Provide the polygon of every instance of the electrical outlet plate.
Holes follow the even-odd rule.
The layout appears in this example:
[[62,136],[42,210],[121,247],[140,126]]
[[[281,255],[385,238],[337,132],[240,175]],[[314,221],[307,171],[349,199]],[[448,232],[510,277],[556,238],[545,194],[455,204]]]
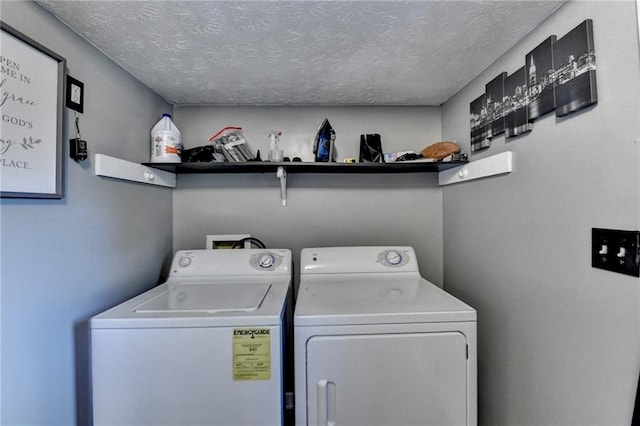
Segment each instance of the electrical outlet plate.
[[640,277],[640,231],[630,231],[592,228],[592,265],[593,267],[638,277]]
[[[205,249],[229,249],[236,243],[245,238],[249,238],[252,236],[249,234],[229,234],[225,235],[206,235]],[[245,242],[243,248],[251,248],[251,242]]]
[[66,105],[67,107],[80,113],[83,113],[84,95],[84,84],[80,81],[74,78],[67,74],[66,79]]

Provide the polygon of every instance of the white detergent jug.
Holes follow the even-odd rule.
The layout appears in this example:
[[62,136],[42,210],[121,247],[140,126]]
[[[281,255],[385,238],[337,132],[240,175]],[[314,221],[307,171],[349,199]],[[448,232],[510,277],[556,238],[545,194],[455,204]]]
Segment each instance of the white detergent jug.
[[165,113],[157,124],[151,129],[151,162],[158,163],[181,163],[181,158],[180,156],[182,147],[181,142],[181,133],[171,119],[171,115]]

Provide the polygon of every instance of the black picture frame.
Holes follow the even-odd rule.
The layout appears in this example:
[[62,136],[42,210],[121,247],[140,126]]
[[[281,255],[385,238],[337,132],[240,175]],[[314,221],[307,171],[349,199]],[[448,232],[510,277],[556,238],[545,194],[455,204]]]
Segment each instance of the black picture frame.
[[66,107],[76,111],[83,114],[84,94],[84,83],[78,80],[67,74],[66,79]]
[[524,66],[505,78],[504,83],[504,88],[505,132],[505,138],[510,139],[532,131],[532,124],[529,119],[529,115],[526,74]]
[[553,49],[554,61],[556,68],[555,91],[556,116],[561,117],[580,110],[597,103],[596,68],[596,62],[593,38],[593,24],[590,18],[581,23],[556,42]]
[[60,199],[64,197],[62,180],[63,172],[62,140],[63,128],[63,106],[66,65],[66,59],[3,22],[0,21],[3,67],[3,73],[0,81],[3,94],[1,100],[2,115],[8,118],[3,122],[2,141],[0,148],[0,164],[2,176],[0,180],[0,198],[37,198]]
[[505,129],[504,114],[504,80],[508,74],[505,71],[485,85],[485,93],[486,97],[485,101],[487,118],[487,138],[491,139],[503,133]]
[[503,72],[485,85],[485,94],[470,102],[471,152],[489,148],[491,139],[504,132],[507,140],[530,132],[534,121],[555,110],[556,117],[562,117],[593,105],[597,104],[596,62],[592,19],[586,19],[559,40],[553,34],[525,55],[525,66],[510,75]]
[[484,93],[470,103],[471,142],[471,152],[474,152],[488,148],[490,145],[490,141],[487,137],[487,125],[486,102],[486,95]]
[[555,78],[554,57],[553,53],[556,40],[556,35],[551,35],[525,56],[525,69],[529,100],[528,110],[529,120],[534,121],[555,110],[555,97],[554,84]]

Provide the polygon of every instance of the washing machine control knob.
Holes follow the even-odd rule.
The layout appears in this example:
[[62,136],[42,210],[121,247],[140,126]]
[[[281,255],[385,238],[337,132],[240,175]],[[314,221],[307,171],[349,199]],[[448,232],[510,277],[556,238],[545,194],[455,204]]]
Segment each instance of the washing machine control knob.
[[271,254],[264,254],[260,256],[259,261],[258,263],[261,268],[268,269],[273,267],[275,262],[275,257]]
[[385,257],[387,262],[391,265],[395,266],[401,264],[403,260],[402,254],[399,252],[395,250],[390,250],[386,253]]
[[251,266],[255,269],[259,271],[274,271],[282,265],[283,258],[276,252],[266,251],[268,252],[264,252],[252,255],[249,262]]
[[179,265],[182,267],[186,267],[190,265],[191,263],[191,258],[187,257],[188,256],[184,256],[179,259]]

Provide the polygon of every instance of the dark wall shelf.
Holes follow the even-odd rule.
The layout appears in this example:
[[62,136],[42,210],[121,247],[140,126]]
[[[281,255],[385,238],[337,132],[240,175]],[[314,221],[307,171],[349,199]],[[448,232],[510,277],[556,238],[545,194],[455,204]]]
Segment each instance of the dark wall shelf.
[[142,165],[179,174],[230,173],[262,173],[275,172],[281,165],[289,173],[405,173],[428,172],[438,172],[469,163],[465,161],[456,161],[454,162],[409,162],[387,163],[354,163],[350,164],[340,163],[300,162],[287,162],[273,163],[269,162],[219,163],[196,162],[192,163],[145,163]]
[[[290,173],[355,173],[359,174],[410,173],[438,173],[438,185],[443,186],[493,176],[510,174],[513,169],[512,151],[506,151],[495,155],[470,162],[466,161],[444,162],[418,162],[376,163],[360,163],[348,164],[342,163],[286,162],[277,163],[263,162],[226,163],[135,163],[102,154],[95,154],[95,175],[104,177],[175,188],[177,174],[253,173],[275,173],[286,190],[286,176]],[[286,173],[277,173],[281,166]]]

